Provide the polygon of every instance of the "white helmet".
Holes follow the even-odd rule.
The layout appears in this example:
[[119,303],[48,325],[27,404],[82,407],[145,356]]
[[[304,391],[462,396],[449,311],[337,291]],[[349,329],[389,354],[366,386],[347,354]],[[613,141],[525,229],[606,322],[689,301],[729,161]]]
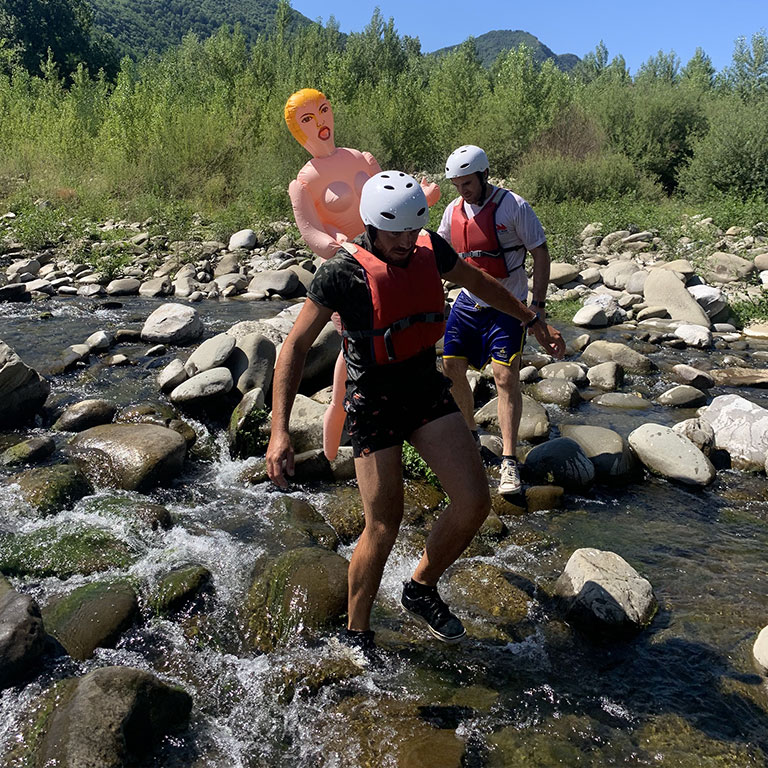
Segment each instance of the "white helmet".
[[464,145],[453,151],[446,161],[445,176],[449,179],[469,175],[478,172],[483,172],[489,169],[489,163],[488,158],[484,150],[474,145]]
[[399,171],[383,171],[368,179],[362,189],[360,201],[360,213],[363,223],[385,231],[406,231],[420,229],[428,223],[429,215],[426,197],[419,183],[411,176]]

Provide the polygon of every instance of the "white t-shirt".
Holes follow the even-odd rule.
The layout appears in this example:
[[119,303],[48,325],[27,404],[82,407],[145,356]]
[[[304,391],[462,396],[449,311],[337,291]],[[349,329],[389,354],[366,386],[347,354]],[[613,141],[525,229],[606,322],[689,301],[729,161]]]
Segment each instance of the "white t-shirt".
[[[529,251],[545,243],[546,237],[542,225],[528,202],[512,191],[503,196],[495,212],[495,219],[498,238],[502,248],[512,248],[522,245]],[[451,239],[451,224],[454,207],[458,204],[463,204],[465,213],[469,219],[473,218],[496,192],[499,188],[489,184],[489,194],[482,205],[472,205],[465,202],[460,197],[452,201],[445,209],[437,232],[450,243]],[[498,280],[519,300],[526,302],[528,291],[528,282],[525,268],[515,269],[508,277]],[[519,264],[522,255],[520,251],[510,251],[505,254],[508,269],[512,269]],[[476,303],[482,306],[487,305],[468,291],[463,289]]]

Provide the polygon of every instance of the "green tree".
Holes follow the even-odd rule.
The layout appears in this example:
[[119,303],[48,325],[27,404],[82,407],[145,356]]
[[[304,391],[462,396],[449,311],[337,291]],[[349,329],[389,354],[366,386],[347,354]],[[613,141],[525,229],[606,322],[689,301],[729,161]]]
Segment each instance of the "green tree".
[[672,51],[667,54],[660,50],[656,55],[649,57],[649,59],[641,65],[635,78],[637,84],[647,85],[660,83],[671,85],[678,83],[680,75],[680,61],[678,56]]
[[725,70],[726,83],[744,98],[760,97],[768,93],[768,39],[764,29],[752,35],[750,45],[744,37],[737,38],[732,59],[732,65]]
[[711,89],[714,85],[715,73],[715,69],[709,56],[704,52],[702,48],[698,47],[692,57],[681,71],[680,78],[681,83],[702,91]]

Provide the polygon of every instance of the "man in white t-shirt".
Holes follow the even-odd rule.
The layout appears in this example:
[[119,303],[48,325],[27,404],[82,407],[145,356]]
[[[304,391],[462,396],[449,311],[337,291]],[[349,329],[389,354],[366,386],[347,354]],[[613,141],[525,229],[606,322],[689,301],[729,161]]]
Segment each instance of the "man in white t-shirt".
[[[545,319],[545,302],[550,270],[550,258],[542,225],[529,204],[516,193],[488,184],[489,164],[486,153],[480,147],[465,145],[455,150],[446,161],[446,174],[461,195],[445,209],[438,231],[464,259],[495,277],[519,300],[527,302],[528,282],[525,267],[526,253],[530,252],[533,258],[532,307],[540,319]],[[452,379],[452,393],[472,431],[476,435],[473,396],[466,376],[468,365],[480,371],[490,360],[498,395],[498,417],[503,443],[501,476],[498,491],[502,495],[519,493],[521,485],[515,454],[522,404],[519,376],[520,363],[527,327],[511,316],[498,312],[464,289],[454,303],[446,327],[443,360],[444,373]]]

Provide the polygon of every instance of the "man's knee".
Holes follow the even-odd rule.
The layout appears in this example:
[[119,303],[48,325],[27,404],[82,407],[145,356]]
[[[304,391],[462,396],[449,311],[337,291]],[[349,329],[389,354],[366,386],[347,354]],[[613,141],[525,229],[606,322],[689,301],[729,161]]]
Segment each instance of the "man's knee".
[[376,547],[380,547],[391,548],[398,535],[400,525],[400,521],[389,521],[376,520],[366,522],[365,531],[372,545]]
[[453,380],[466,375],[468,365],[466,360],[459,358],[443,358],[442,365],[444,374]]

